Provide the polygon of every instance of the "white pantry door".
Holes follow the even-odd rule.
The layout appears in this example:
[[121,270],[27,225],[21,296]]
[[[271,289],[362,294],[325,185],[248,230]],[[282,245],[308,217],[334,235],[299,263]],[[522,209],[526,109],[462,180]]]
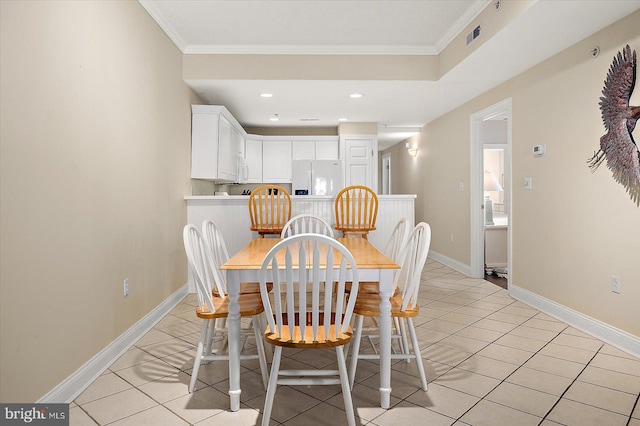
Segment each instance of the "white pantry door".
[[374,155],[375,149],[373,138],[351,138],[347,137],[344,139],[345,145],[345,186],[356,185],[363,185],[371,188],[377,193],[377,173],[373,173],[377,160],[377,155]]

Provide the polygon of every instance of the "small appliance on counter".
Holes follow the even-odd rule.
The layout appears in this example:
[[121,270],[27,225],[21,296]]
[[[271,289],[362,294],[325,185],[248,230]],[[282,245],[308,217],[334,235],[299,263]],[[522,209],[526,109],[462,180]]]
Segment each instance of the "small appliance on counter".
[[229,195],[228,192],[224,191],[215,191],[214,194],[216,196],[227,196]]

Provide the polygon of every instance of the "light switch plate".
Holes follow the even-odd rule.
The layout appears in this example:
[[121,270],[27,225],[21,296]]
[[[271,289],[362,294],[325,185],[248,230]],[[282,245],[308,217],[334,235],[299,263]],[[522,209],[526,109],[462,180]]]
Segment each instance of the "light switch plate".
[[527,190],[531,190],[532,188],[532,178],[530,177],[525,177],[524,180],[524,189]]

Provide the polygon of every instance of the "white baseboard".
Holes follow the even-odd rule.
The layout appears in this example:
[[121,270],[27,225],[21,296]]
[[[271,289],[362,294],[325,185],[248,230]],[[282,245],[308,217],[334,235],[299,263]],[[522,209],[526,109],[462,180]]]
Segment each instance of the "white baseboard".
[[522,288],[515,285],[510,284],[508,289],[509,293],[512,297],[525,303],[547,314],[603,341],[640,359],[640,338],[631,334],[595,319]]
[[188,284],[185,284],[106,347],[71,375],[36,402],[41,403],[70,403],[81,393],[115,361],[137,341],[152,328],[181,301],[188,295]]
[[471,271],[471,266],[467,265],[448,257],[434,251],[430,250],[428,257],[445,265],[451,268],[468,276],[472,276]]

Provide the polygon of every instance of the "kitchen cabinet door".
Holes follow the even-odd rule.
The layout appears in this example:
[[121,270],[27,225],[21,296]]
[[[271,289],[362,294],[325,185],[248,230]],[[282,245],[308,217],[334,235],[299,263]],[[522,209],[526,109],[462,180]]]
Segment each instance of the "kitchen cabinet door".
[[234,130],[231,125],[231,124],[224,116],[220,115],[219,146],[218,178],[231,181],[237,181],[237,171],[238,163],[237,161],[238,149],[237,145],[238,141],[238,137],[234,135]]
[[235,127],[232,123],[223,113],[228,114],[223,107],[217,106],[192,105],[192,135],[191,158],[191,178],[225,182],[236,182],[238,166],[238,144],[243,138],[242,130]]
[[248,174],[247,183],[263,183],[263,148],[261,140],[247,138],[245,142],[245,158],[248,169]]
[[339,142],[336,137],[336,140],[324,141],[315,141],[315,159],[320,160],[335,160],[339,159]]
[[263,140],[263,148],[262,152],[263,156],[263,183],[290,183],[292,174],[291,172],[292,158],[292,144],[290,140]]
[[198,179],[209,179],[214,180],[218,178],[218,159],[219,119],[217,114],[196,114],[194,113],[192,117],[192,148],[191,177]]
[[292,160],[314,160],[316,152],[316,142],[308,140],[294,140],[292,143]]

